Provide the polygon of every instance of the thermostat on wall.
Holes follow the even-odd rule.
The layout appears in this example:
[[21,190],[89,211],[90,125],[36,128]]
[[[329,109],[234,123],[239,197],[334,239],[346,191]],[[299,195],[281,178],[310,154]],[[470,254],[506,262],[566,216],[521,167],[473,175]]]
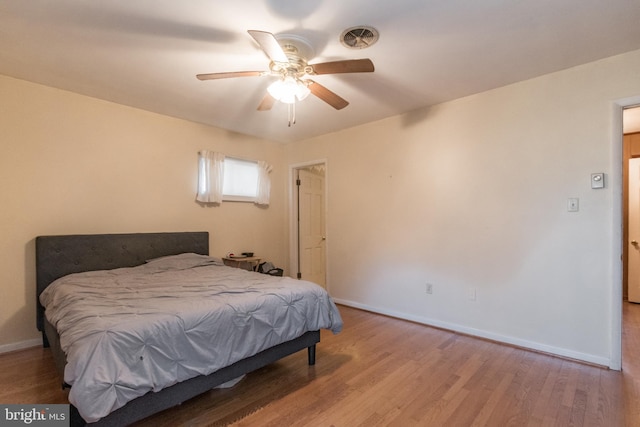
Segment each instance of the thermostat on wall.
[[594,173],[592,174],[591,175],[591,188],[594,189],[600,189],[604,188],[604,173]]

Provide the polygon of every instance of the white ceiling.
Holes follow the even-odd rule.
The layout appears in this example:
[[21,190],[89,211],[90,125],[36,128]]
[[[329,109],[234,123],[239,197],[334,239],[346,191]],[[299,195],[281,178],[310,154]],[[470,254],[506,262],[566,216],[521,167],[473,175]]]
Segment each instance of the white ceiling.
[[[393,1],[249,0],[235,1],[195,0],[181,2],[173,0],[0,0],[0,74],[27,80],[115,102],[277,141],[296,141],[387,117],[640,48],[640,0],[401,0]],[[246,31],[251,29],[293,34],[307,38],[317,54],[310,62],[369,57],[377,67],[374,73],[324,75],[313,78],[351,103],[339,112],[312,95],[297,105],[297,124],[288,128],[286,106],[278,104],[269,112],[255,111],[270,81],[270,77],[249,77],[201,82],[194,77],[199,73],[268,69],[268,59]],[[366,50],[350,50],[338,42],[342,30],[359,25],[371,25],[381,32],[379,42]]]

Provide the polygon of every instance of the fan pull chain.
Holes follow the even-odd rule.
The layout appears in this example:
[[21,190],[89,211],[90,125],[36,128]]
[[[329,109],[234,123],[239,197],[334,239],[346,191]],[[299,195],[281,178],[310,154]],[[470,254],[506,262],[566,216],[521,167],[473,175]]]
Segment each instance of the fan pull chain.
[[295,102],[288,104],[288,127],[291,127],[291,125],[296,123],[296,117]]
[[292,107],[292,122],[295,126],[296,122],[296,104],[295,102],[291,105]]

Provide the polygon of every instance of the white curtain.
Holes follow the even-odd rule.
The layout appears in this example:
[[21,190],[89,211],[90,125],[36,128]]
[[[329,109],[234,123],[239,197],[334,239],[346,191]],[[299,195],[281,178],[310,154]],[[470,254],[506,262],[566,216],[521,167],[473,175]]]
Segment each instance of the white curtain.
[[273,167],[263,161],[258,161],[258,176],[257,191],[255,203],[259,205],[264,205],[268,206],[270,199],[270,188],[271,186],[269,173],[270,173]]
[[198,191],[196,201],[204,203],[221,203],[223,194],[224,168],[224,154],[211,151],[203,150],[198,153],[199,159]]

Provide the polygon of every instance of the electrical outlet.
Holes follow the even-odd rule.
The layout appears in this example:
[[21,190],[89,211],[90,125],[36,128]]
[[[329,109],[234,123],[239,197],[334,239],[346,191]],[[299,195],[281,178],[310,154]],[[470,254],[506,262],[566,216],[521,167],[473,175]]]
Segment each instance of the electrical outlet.
[[427,294],[433,294],[433,285],[427,282],[425,290]]

